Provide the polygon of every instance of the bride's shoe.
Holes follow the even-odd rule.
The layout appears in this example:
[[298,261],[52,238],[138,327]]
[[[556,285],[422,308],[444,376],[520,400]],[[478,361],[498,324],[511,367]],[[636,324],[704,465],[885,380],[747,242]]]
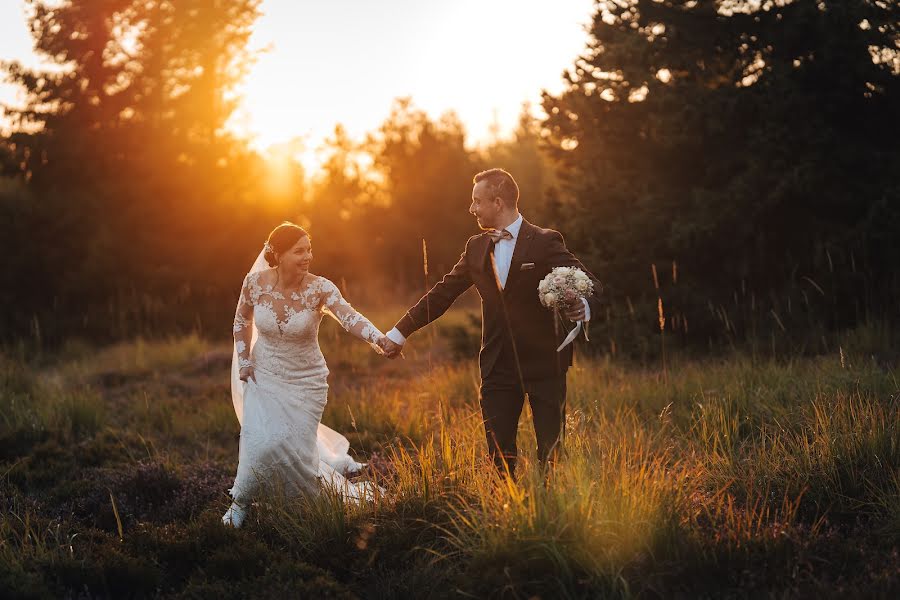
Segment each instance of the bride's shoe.
[[246,516],[246,510],[236,503],[232,503],[231,507],[227,510],[222,519],[224,525],[238,528],[241,526]]

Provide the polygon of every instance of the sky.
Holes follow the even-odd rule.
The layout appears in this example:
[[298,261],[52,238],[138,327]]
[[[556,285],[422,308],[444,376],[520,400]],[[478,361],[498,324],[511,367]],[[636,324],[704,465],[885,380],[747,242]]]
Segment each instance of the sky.
[[[593,0],[460,0],[448,1],[406,0],[262,0],[262,16],[255,25],[250,49],[265,49],[238,90],[244,101],[229,126],[260,149],[301,136],[308,150],[303,163],[315,162],[315,150],[340,122],[356,140],[375,129],[387,118],[394,98],[411,96],[414,105],[435,118],[452,109],[465,125],[472,145],[488,142],[493,123],[504,136],[514,128],[523,103],[529,101],[537,112],[541,89],[556,93],[562,89],[562,74],[585,48]],[[25,21],[25,0],[0,0],[0,60],[18,59],[29,65],[39,65]],[[16,88],[0,83],[0,102],[16,102]]]

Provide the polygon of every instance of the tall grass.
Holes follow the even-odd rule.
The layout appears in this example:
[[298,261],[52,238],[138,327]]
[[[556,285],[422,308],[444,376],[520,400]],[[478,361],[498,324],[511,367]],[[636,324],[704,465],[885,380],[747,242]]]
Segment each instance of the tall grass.
[[[342,332],[323,333],[332,373],[330,397],[323,421],[349,436],[353,450],[374,463],[368,476],[385,490],[374,501],[358,503],[328,491],[313,497],[287,497],[274,493],[260,499],[243,531],[221,534],[216,522],[227,501],[224,492],[237,458],[237,441],[227,382],[230,348],[191,337],[165,342],[139,341],[39,365],[8,355],[0,361],[3,440],[13,440],[24,431],[42,431],[59,442],[25,442],[0,456],[5,494],[0,555],[14,561],[16,576],[43,586],[42,573],[71,562],[66,542],[91,530],[104,541],[95,545],[70,544],[76,557],[116,556],[108,568],[132,573],[151,590],[163,582],[173,590],[218,589],[207,577],[263,577],[265,564],[278,565],[264,585],[282,586],[292,565],[314,565],[364,597],[620,597],[686,595],[807,595],[852,581],[880,592],[897,585],[890,550],[900,539],[900,392],[893,365],[867,357],[878,332],[851,333],[839,354],[779,361],[739,354],[701,362],[670,354],[667,382],[658,369],[625,365],[610,356],[579,360],[570,373],[564,456],[548,474],[539,467],[527,407],[519,427],[520,466],[517,479],[497,476],[487,456],[474,363],[449,361],[448,341],[439,336],[432,347],[408,351],[406,360],[387,362]],[[202,557],[196,549],[223,543],[240,545],[245,567],[224,568],[235,561]],[[197,464],[210,461],[214,478],[192,483]],[[67,513],[59,498],[69,498],[76,508],[52,534],[52,519]],[[199,508],[180,497],[194,487],[206,497]],[[174,548],[192,558],[181,566],[167,558]],[[61,472],[72,472],[73,482],[54,482]]]
[[[364,394],[356,399],[371,408],[355,412],[357,429],[378,428],[385,418],[417,423],[415,433],[391,448],[393,475],[384,481],[386,496],[368,516],[379,530],[409,527],[409,513],[431,524],[435,538],[420,550],[433,557],[433,564],[479,580],[472,590],[502,590],[509,595],[541,593],[564,597],[583,597],[589,589],[624,598],[672,585],[668,575],[688,569],[740,564],[744,570],[765,556],[785,558],[786,569],[798,567],[797,538],[816,538],[826,522],[839,523],[846,516],[869,519],[884,531],[896,531],[900,434],[896,383],[891,373],[863,361],[849,371],[835,356],[784,362],[738,359],[673,365],[667,386],[656,371],[627,368],[605,361],[581,363],[572,373],[566,456],[547,479],[535,464],[534,439],[524,417],[519,437],[524,456],[518,481],[497,477],[487,460],[470,371],[466,366],[448,366],[406,382],[402,392]],[[312,525],[298,518],[281,520],[280,535],[298,539],[323,539],[314,529],[334,520],[335,514]],[[333,503],[296,510],[296,514],[319,515]],[[741,571],[724,577],[723,585],[739,585]],[[787,570],[775,572],[772,581],[784,583],[792,575]],[[397,411],[397,404],[423,407],[418,411]],[[332,528],[330,536],[351,534]]]

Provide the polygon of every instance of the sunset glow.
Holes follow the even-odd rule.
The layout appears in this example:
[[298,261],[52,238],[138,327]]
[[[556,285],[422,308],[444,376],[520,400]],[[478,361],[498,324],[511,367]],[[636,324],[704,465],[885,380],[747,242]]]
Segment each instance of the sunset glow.
[[[303,140],[302,162],[310,167],[317,163],[316,150],[340,122],[355,140],[376,129],[388,115],[394,98],[411,96],[414,105],[436,118],[446,111],[455,111],[466,127],[472,144],[488,141],[492,133],[505,135],[513,128],[524,101],[538,106],[541,90],[560,91],[563,73],[584,48],[593,3],[589,0],[564,0],[553,2],[499,0],[488,3],[465,0],[448,4],[393,0],[375,3],[358,0],[340,0],[328,3],[263,0],[250,48],[259,55],[242,86],[233,92],[242,96],[241,106],[230,121],[230,128],[260,149],[298,138]],[[0,7],[0,58],[21,60],[30,65],[37,64],[24,16],[25,1],[17,0]],[[16,102],[16,89],[0,83],[0,102]]]
[[556,91],[561,87],[561,74],[584,47],[592,3],[586,0],[571,0],[555,3],[550,11],[546,2],[515,2],[508,0],[486,3],[467,0],[447,5],[396,0],[380,3],[351,0],[329,3],[299,3],[286,0],[266,0],[252,40],[254,50],[263,50],[240,90],[243,101],[231,124],[236,132],[253,138],[254,147],[262,148],[302,136],[306,149],[301,159],[308,167],[316,163],[316,149],[340,122],[355,139],[377,128],[388,114],[394,98],[411,96],[415,105],[435,117],[447,111],[456,111],[468,130],[471,143],[488,139],[493,126],[502,136],[512,128],[525,100],[537,104],[542,87]]

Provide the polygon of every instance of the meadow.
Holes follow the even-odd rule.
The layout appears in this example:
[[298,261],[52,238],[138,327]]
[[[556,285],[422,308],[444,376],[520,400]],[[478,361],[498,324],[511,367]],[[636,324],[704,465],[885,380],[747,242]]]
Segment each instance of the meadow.
[[580,355],[570,373],[565,456],[546,480],[534,464],[534,439],[527,408],[520,423],[521,472],[517,483],[495,476],[488,462],[478,406],[477,329],[468,311],[457,311],[413,339],[402,360],[387,361],[325,320],[321,340],[331,370],[329,403],[322,422],[348,436],[353,451],[385,491],[371,502],[355,505],[330,492],[311,498],[268,497],[254,506],[244,527],[236,531],[221,524],[236,466],[239,428],[231,406],[228,384],[230,345],[193,335],[96,347],[74,339],[51,351],[25,342],[3,349],[0,365],[0,594],[4,598],[162,597],[167,598],[293,597],[299,598],[591,598],[892,597],[900,592],[900,366],[889,330],[872,323],[840,335],[836,352],[771,358],[731,349],[715,357],[693,358],[671,351],[666,370],[604,354]]

